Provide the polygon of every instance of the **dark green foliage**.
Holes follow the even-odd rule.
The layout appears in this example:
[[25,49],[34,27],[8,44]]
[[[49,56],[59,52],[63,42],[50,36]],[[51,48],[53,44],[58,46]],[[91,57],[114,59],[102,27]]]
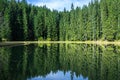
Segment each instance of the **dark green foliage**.
[[3,23],[3,15],[1,11],[0,14],[0,42],[2,40],[1,29],[3,27],[1,27]]
[[27,25],[28,27],[27,17],[26,8],[27,10],[26,6],[27,6],[25,2],[25,0],[23,0],[22,3],[22,10],[23,22],[23,28],[24,32],[23,30],[24,36],[24,40],[27,40],[28,36],[28,29]]
[[120,39],[120,7],[119,9],[120,1],[118,0],[94,0],[90,2],[87,6],[85,4],[81,9],[80,7],[74,8],[74,6],[75,5],[71,4],[71,10],[69,11],[68,12],[65,8],[63,12],[59,12],[55,10],[52,11],[45,6],[41,7],[33,6],[28,4],[26,0],[21,0],[23,1],[17,0],[19,1],[13,0],[0,0],[0,42],[2,39],[5,40],[19,41],[22,40],[47,40],[58,41],[58,40],[65,41],[67,40],[72,41],[77,41],[96,40],[107,40],[111,41],[118,40]]
[[[41,76],[41,79],[47,79],[47,77],[45,76],[50,75],[55,76],[59,72],[57,71],[63,72],[60,74],[66,75],[66,74],[68,75],[63,77],[66,79],[65,80],[66,80],[70,75],[72,79],[69,78],[68,80],[73,80],[78,79],[76,80],[81,80],[81,76],[85,77],[84,78],[83,80],[120,80],[120,53],[120,46],[110,45],[101,46],[95,45],[89,44],[91,45],[85,44],[38,44],[38,46],[33,44],[25,46],[9,47],[0,47],[0,80],[21,80],[38,79],[40,79],[35,76]],[[59,79],[62,80],[63,80],[65,79],[58,77],[56,77],[55,80]],[[67,74],[69,71],[71,74]],[[73,75],[74,77],[74,78],[72,77]],[[52,71],[52,75],[51,73]]]

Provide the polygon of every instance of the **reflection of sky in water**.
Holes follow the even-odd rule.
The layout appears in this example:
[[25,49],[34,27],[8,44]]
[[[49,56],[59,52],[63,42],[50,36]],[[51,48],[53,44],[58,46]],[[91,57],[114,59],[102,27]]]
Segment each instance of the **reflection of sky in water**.
[[[56,72],[58,73],[54,73],[52,72],[45,77],[40,76],[31,78],[26,79],[28,80],[71,80],[71,75],[70,71],[64,74],[64,72],[60,71]],[[73,76],[73,80],[88,80],[88,78],[84,78],[81,74],[79,77],[76,77],[75,73]]]

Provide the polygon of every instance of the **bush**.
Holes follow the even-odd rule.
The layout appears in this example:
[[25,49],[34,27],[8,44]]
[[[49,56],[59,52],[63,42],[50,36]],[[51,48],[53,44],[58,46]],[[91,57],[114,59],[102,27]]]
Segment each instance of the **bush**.
[[4,42],[8,40],[6,38],[2,38],[3,43]]
[[51,38],[47,38],[46,42],[47,41],[51,41]]
[[[39,36],[38,41],[43,41],[45,40],[41,37],[40,38]],[[48,38],[44,41],[52,41],[51,40],[51,38]]]
[[43,41],[44,40],[41,36],[40,38],[39,36],[38,41]]

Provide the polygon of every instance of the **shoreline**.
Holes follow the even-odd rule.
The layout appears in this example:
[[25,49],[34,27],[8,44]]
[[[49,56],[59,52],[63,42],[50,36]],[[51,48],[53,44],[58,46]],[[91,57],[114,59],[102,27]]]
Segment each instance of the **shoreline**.
[[107,45],[111,44],[116,45],[120,45],[120,41],[8,41],[4,42],[0,42],[0,46],[4,46],[15,45],[21,45],[19,44],[23,45],[34,44],[48,44],[57,43],[55,44],[60,43],[73,44],[71,43],[80,44],[92,44],[103,45]]

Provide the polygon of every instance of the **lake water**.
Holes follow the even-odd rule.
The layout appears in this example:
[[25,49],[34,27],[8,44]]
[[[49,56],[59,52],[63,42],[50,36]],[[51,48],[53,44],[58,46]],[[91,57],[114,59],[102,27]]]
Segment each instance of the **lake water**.
[[108,45],[105,46],[101,45],[97,46],[99,45],[75,44],[30,44],[32,45],[22,46],[15,46],[11,47],[11,46],[0,47],[0,80],[120,80],[120,46]]

